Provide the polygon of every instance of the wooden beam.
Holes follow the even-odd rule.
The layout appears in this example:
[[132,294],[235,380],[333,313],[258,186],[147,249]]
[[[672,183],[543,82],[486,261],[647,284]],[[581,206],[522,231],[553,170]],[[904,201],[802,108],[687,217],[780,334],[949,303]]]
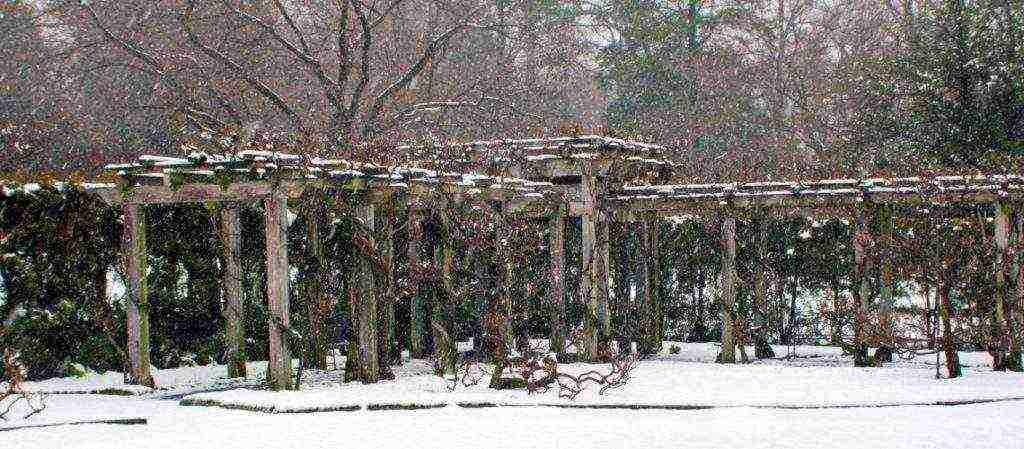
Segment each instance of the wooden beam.
[[276,390],[293,388],[291,362],[291,354],[288,341],[289,311],[289,269],[287,253],[287,198],[283,191],[273,191],[264,201],[266,213],[265,226],[267,279],[269,360],[267,370],[270,387]]
[[147,269],[147,252],[145,211],[139,206],[132,203],[123,206],[124,216],[124,226],[123,237],[128,298],[127,305],[127,342],[129,369],[129,383],[155,387],[155,383],[150,371],[149,310],[148,295],[145,277]]
[[[718,195],[684,198],[667,196],[663,197],[610,197],[604,200],[609,208],[619,213],[636,212],[652,212],[662,216],[667,216],[705,212],[710,210],[737,209],[777,208],[814,211],[825,210],[847,210],[861,205],[864,201],[859,193],[841,194],[815,194],[809,193],[798,195],[756,195],[729,197]],[[955,203],[959,202],[982,203],[992,202],[1003,198],[998,192],[985,190],[928,195],[924,196],[914,193],[873,193],[869,195],[871,203],[878,204],[911,205],[926,205],[934,203]],[[1006,197],[1024,198],[1024,190],[1011,190]]]
[[717,363],[735,363],[736,357],[736,339],[735,330],[736,320],[734,310],[736,295],[736,244],[735,240],[736,226],[736,218],[727,215],[722,221],[721,230],[721,242],[723,247],[722,258],[722,266],[720,274],[720,289],[722,309],[722,348],[717,358]]
[[117,188],[96,189],[92,191],[100,196],[107,204],[115,205],[124,204],[163,204],[217,202],[239,202],[260,200],[266,198],[273,192],[278,192],[288,198],[297,198],[301,195],[306,183],[301,181],[286,181],[275,187],[271,182],[239,182],[233,183],[224,188],[216,184],[185,184],[176,189],[162,185],[150,185],[134,186],[126,196]]
[[225,362],[228,367],[228,378],[246,377],[246,364],[247,360],[245,344],[245,306],[241,291],[241,279],[242,273],[239,260],[241,249],[241,238],[239,203],[226,203],[220,210],[220,239],[223,249],[223,258],[225,263],[222,280],[223,302],[222,314],[225,321]]
[[550,266],[551,284],[549,296],[551,303],[551,330],[550,343],[551,351],[560,354],[564,352],[566,335],[565,320],[566,310],[564,268],[564,247],[565,243],[564,234],[566,218],[564,214],[558,212],[550,221]]

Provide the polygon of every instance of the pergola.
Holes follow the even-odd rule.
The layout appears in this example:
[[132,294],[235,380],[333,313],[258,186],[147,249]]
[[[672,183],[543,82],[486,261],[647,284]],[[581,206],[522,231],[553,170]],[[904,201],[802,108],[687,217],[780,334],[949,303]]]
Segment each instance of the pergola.
[[[579,217],[582,224],[583,274],[580,289],[593,320],[585,320],[587,357],[597,358],[598,334],[610,332],[609,282],[609,222],[640,222],[641,238],[648,250],[657,246],[654,224],[660,217],[711,212],[722,218],[723,266],[722,302],[728,309],[735,299],[736,217],[744,213],[762,214],[767,209],[795,210],[802,213],[855,215],[859,233],[869,233],[863,217],[878,206],[948,203],[1008,203],[1024,197],[1024,178],[1018,175],[940,176],[931,178],[855,179],[779,182],[671,185],[675,165],[666,159],[664,147],[597,136],[546,139],[503,140],[447,145],[446,152],[466,155],[465,159],[386,165],[250,149],[224,154],[193,153],[183,157],[144,156],[134,163],[107,165],[106,170],[116,176],[116,186],[90,187],[109,204],[123,207],[128,296],[128,348],[131,376],[136,382],[152,384],[149,359],[145,222],[141,207],[153,204],[201,202],[228,203],[260,201],[264,203],[269,331],[268,379],[273,389],[291,386],[291,353],[283,328],[289,324],[289,278],[286,241],[287,199],[300,197],[310,187],[365,192],[357,216],[372,227],[375,207],[386,199],[406,202],[411,227],[417,225],[428,205],[471,197],[483,199],[506,211],[549,218],[552,286],[549,293],[556,312],[552,317],[551,347],[560,352],[565,346],[564,228],[567,217]],[[220,208],[226,277],[224,286],[228,360],[233,360],[243,347],[241,290],[238,279],[239,265],[239,217],[236,207]],[[997,243],[1005,254],[1009,224],[1004,206],[997,209]],[[724,312],[723,346],[732,344],[731,321],[731,315]],[[650,288],[644,288],[640,308],[650,317]],[[861,239],[855,239],[858,266],[863,263],[865,251]],[[660,324],[645,320],[646,332]]]

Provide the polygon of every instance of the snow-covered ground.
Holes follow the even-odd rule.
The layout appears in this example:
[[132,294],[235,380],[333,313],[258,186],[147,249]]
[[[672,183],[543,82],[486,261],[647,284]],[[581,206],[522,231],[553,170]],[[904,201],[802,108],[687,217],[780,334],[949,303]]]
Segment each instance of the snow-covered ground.
[[417,411],[337,412],[291,415],[276,415],[201,407],[179,407],[175,401],[148,400],[143,398],[84,395],[54,395],[48,411],[52,420],[87,419],[107,415],[147,417],[148,425],[90,425],[41,428],[0,432],[0,446],[22,449],[101,449],[262,448],[286,449],[347,448],[489,448],[701,448],[757,449],[762,448],[937,448],[982,449],[1018,447],[1024,433],[1024,402],[1011,402],[950,407],[907,407],[813,410],[773,410],[741,408],[683,411],[649,410],[592,410],[541,408],[506,408],[466,409],[455,407]]
[[[725,407],[705,410],[609,410],[507,407],[471,409],[455,405],[464,402],[518,405],[568,404],[553,391],[532,396],[520,391],[493,391],[482,385],[451,390],[433,374],[427,361],[408,361],[396,369],[397,380],[371,385],[341,383],[338,371],[306,372],[301,392],[270,392],[256,387],[266,368],[263,362],[250,362],[248,380],[227,380],[224,366],[191,367],[155,371],[158,391],[131,386],[135,396],[49,394],[46,411],[29,419],[0,422],[0,449],[15,441],[18,448],[217,447],[304,447],[569,447],[795,447],[946,447],[953,441],[961,448],[1011,447],[1024,438],[1024,401],[952,406],[897,406],[893,405],[1018,398],[1024,398],[1024,374],[991,372],[989,356],[982,353],[961,353],[966,375],[959,379],[935,379],[934,355],[899,361],[883,368],[857,368],[836,348],[803,346],[795,348],[795,358],[783,359],[789,348],[775,347],[779,359],[730,366],[711,364],[719,347],[713,344],[679,344],[679,354],[668,354],[669,342],[662,354],[641,363],[626,386],[599,396],[592,386],[573,403],[581,405],[624,404]],[[84,392],[124,387],[120,373],[105,373],[76,379],[64,378],[26,384],[34,392]],[[299,414],[268,414],[214,407],[182,407],[176,399],[183,395],[188,399],[277,411],[356,406],[363,410]],[[1,431],[6,427],[114,418],[147,418],[148,425],[135,426],[95,424]],[[437,409],[407,411],[369,411],[370,404],[446,405]],[[886,408],[792,410],[762,407],[866,406],[890,405]],[[595,368],[591,365],[565,364],[560,369],[572,371]],[[244,387],[220,392],[194,392],[234,386]]]
[[[631,404],[687,406],[775,406],[790,407],[921,404],[942,402],[1024,398],[1024,374],[991,372],[989,355],[982,353],[961,353],[965,375],[958,379],[935,379],[935,355],[897,361],[883,368],[853,368],[849,356],[843,356],[838,348],[806,346],[794,348],[776,347],[777,359],[727,366],[712,363],[719,346],[713,344],[688,344],[666,343],[666,350],[654,358],[641,362],[625,386],[600,395],[596,387],[587,388],[574,402],[578,404]],[[486,387],[487,379],[482,379],[478,385],[449,389],[445,381],[433,375],[429,362],[422,360],[407,361],[395,369],[398,379],[371,385],[341,382],[341,371],[305,371],[301,391],[273,392],[260,389],[258,383],[265,373],[265,362],[249,363],[250,379],[227,381],[225,366],[190,367],[155,371],[159,391],[124,385],[120,373],[109,373],[79,378],[54,379],[26,384],[28,390],[41,392],[93,392],[108,388],[126,388],[149,397],[184,397],[195,402],[278,411],[338,408],[376,404],[453,404],[463,402],[509,404],[561,404],[569,401],[559,398],[557,388],[543,394],[528,395],[524,390],[496,391]],[[596,368],[585,364],[562,364],[560,370],[575,373]],[[669,354],[668,348],[677,344],[681,350],[678,354]],[[608,371],[608,365],[597,365],[599,371]]]

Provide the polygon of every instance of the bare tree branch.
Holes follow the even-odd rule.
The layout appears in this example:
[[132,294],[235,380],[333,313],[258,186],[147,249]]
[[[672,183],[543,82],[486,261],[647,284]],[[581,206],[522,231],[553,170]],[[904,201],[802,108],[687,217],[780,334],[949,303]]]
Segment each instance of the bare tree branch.
[[368,136],[377,119],[382,108],[389,99],[398,92],[406,88],[421,71],[425,68],[427,64],[450,39],[460,31],[466,28],[466,24],[460,24],[450,29],[434,40],[429,44],[415,64],[406,71],[402,78],[385,89],[381,94],[376,97],[374,103],[366,114],[363,123],[361,134],[364,138]]
[[286,102],[283,98],[259,80],[254,77],[237,63],[218,51],[204,44],[199,40],[191,26],[191,21],[195,8],[194,0],[189,0],[187,10],[181,17],[181,22],[183,29],[191,44],[210,57],[226,65],[242,78],[252,87],[288,117],[299,130],[305,131],[302,119]]

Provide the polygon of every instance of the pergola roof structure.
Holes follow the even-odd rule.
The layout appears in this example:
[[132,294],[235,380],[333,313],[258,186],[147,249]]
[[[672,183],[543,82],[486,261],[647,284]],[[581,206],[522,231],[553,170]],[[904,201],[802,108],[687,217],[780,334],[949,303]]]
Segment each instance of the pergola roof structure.
[[[245,148],[229,155],[194,151],[184,157],[144,156],[134,162],[108,165],[104,170],[116,178],[115,185],[91,184],[83,188],[124,209],[126,268],[129,294],[128,327],[130,369],[135,382],[150,382],[145,278],[146,250],[144,205],[166,203],[264,201],[266,216],[265,224],[269,342],[268,376],[274,389],[290,386],[291,360],[285,329],[288,325],[287,199],[298,197],[310,186],[372,193],[351,212],[371,230],[376,199],[396,195],[415,207],[409,208],[409,248],[417,248],[414,230],[422,216],[422,199],[478,198],[503,205],[502,210],[549,217],[553,311],[551,340],[553,348],[565,345],[564,233],[567,216],[580,216],[583,269],[579,291],[588,308],[585,351],[592,360],[598,356],[598,334],[609,335],[611,323],[608,287],[610,221],[640,221],[644,255],[656,254],[657,234],[654,222],[658,217],[699,213],[721,213],[722,279],[735,279],[736,217],[743,211],[756,213],[769,208],[827,214],[855,214],[862,219],[879,206],[957,203],[997,203],[995,219],[1000,249],[1005,252],[1009,229],[1007,204],[1024,198],[1024,177],[1017,174],[706,184],[673,184],[676,166],[665,147],[597,136],[545,139],[496,140],[444,145],[394,147],[394,154],[441,154],[449,157],[385,164],[283,153],[271,148]],[[225,277],[226,312],[228,354],[234,357],[244,352],[244,341],[237,331],[243,307],[237,278]],[[221,208],[220,235],[225,249],[226,273],[237,272],[240,228],[237,208]],[[377,367],[374,338],[370,326],[374,301],[359,301],[361,366]],[[863,275],[866,255],[865,239],[854,238],[858,277]],[[736,295],[735,282],[723,282],[721,303],[730,309]],[[723,319],[723,349],[731,335],[730,313]],[[873,233],[860,218],[856,224],[858,236]],[[652,307],[650,297],[640,300],[642,307]],[[5,196],[17,190],[3,186]],[[640,290],[650,296],[648,285]]]

